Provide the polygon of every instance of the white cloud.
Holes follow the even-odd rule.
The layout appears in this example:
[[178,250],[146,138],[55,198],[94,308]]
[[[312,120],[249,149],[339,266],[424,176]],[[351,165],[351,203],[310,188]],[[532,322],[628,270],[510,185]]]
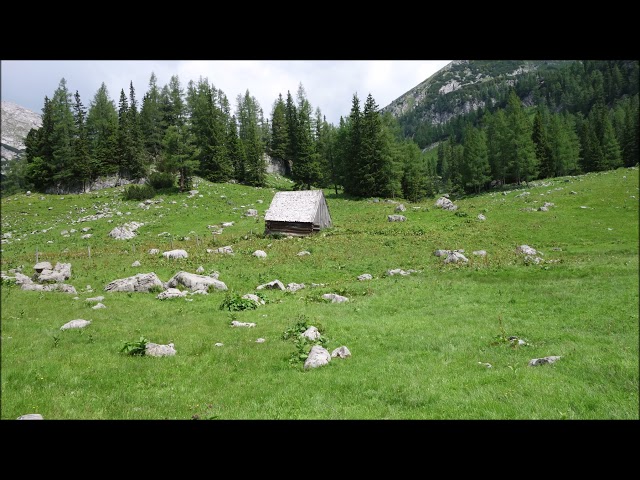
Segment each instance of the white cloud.
[[372,95],[379,108],[383,108],[448,64],[449,60],[353,60],[217,60],[213,61],[147,60],[109,60],[29,61],[2,61],[2,99],[11,101],[40,113],[46,96],[51,97],[63,76],[66,81],[71,94],[78,90],[86,107],[104,81],[110,96],[117,105],[121,89],[128,97],[130,81],[134,84],[137,99],[140,103],[148,87],[151,72],[155,73],[160,87],[168,83],[172,75],[177,75],[185,92],[189,80],[196,82],[202,77],[226,94],[233,112],[237,104],[236,99],[247,91],[257,99],[266,117],[270,117],[273,105],[280,93],[286,101],[287,92],[291,93],[295,102],[299,85],[303,85],[306,95],[314,111],[318,107],[330,123],[338,124],[340,116],[348,117],[351,107],[353,95],[357,94],[362,108],[368,94]]

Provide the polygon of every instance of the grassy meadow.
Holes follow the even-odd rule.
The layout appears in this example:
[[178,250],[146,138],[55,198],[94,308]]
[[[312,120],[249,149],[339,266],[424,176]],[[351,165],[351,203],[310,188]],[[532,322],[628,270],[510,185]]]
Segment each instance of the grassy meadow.
[[[457,212],[435,208],[436,197],[416,204],[395,199],[406,206],[406,222],[387,222],[398,203],[381,199],[352,200],[325,190],[334,226],[306,238],[265,237],[263,216],[275,192],[292,185],[280,177],[268,189],[199,181],[197,194],[158,194],[147,210],[122,198],[123,186],[77,195],[20,194],[2,199],[2,272],[18,268],[31,277],[36,260],[72,264],[70,283],[78,293],[23,291],[9,280],[1,283],[1,420],[39,412],[45,419],[90,420],[147,420],[448,419],[530,420],[639,419],[639,260],[639,175],[638,167],[535,182],[525,187],[456,200]],[[164,283],[179,271],[194,273],[202,265],[206,274],[216,271],[229,290],[160,301],[154,293],[104,292],[105,285],[116,279],[154,271]],[[319,328],[329,352],[346,345],[352,357],[335,358],[322,367],[304,370],[299,344],[284,334],[302,323]],[[297,292],[262,291],[267,303],[253,310],[220,309],[237,295],[256,292],[256,286],[274,280],[306,284]],[[154,343],[175,345],[175,357],[132,356],[120,351],[124,344],[142,338]],[[117,240],[108,236],[111,229],[133,221],[143,223],[132,240]],[[433,251],[463,249],[469,263],[446,264]],[[515,248],[526,244],[539,251],[540,263],[528,262]],[[86,328],[63,330],[59,327],[75,318],[92,321]],[[529,360],[553,355],[561,358],[553,364],[528,366]],[[329,303],[321,297],[325,292],[347,296],[347,303]],[[166,259],[162,251],[186,249],[189,258]],[[103,294],[106,308],[95,310],[85,299]],[[231,328],[231,320],[256,323],[254,328]],[[229,244],[233,255],[206,252]],[[409,275],[386,275],[390,269],[416,270]],[[243,216],[250,207],[259,210],[259,219]],[[218,234],[211,233],[224,222],[235,222]],[[267,252],[266,259],[251,255],[257,249]],[[358,281],[363,272],[373,275],[372,280]],[[546,211],[536,211],[546,202],[555,204]],[[524,341],[523,346],[508,340],[512,335]],[[102,213],[101,219],[79,221]],[[472,254],[485,249],[486,257]]]

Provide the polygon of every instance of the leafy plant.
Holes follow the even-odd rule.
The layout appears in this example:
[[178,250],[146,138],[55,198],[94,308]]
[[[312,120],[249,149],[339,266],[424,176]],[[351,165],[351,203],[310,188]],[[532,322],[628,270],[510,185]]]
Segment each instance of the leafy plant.
[[314,345],[320,345],[324,346],[329,340],[321,333],[323,327],[319,326],[315,326],[321,334],[317,339],[313,340],[301,335],[311,326],[308,322],[308,317],[302,313],[298,317],[295,323],[289,327],[283,332],[282,339],[285,340],[292,340],[295,348],[290,357],[289,362],[291,366],[299,366],[300,362],[304,362],[308,357],[309,352]]
[[242,296],[236,293],[227,293],[219,308],[221,310],[236,311],[253,310],[257,308],[257,303],[250,299],[242,298]]
[[120,350],[121,353],[123,353],[134,356],[141,356],[145,355],[146,350],[146,346],[149,341],[145,338],[142,335],[138,341],[131,341],[125,342],[123,346]]

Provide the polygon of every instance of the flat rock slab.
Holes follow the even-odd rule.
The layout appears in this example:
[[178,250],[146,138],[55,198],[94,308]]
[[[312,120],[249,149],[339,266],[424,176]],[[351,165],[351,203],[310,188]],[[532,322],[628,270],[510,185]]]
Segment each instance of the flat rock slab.
[[89,321],[82,319],[77,319],[68,322],[62,326],[61,325],[60,330],[72,329],[77,328],[83,328],[91,324],[91,321]]

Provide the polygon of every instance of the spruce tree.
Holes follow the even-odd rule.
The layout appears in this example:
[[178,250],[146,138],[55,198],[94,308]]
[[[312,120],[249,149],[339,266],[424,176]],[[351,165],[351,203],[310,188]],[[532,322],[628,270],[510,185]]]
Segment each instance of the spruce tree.
[[160,90],[157,84],[157,76],[152,72],[150,77],[148,89],[143,98],[140,113],[140,126],[146,153],[151,164],[157,164],[162,151],[162,142],[164,133],[160,100]]
[[360,107],[360,102],[356,92],[352,98],[352,105],[348,121],[347,137],[345,139],[345,145],[342,151],[342,176],[344,185],[344,192],[349,195],[360,196],[362,190],[360,186],[360,170],[359,165],[362,152],[361,148],[362,144],[362,113]]
[[93,160],[90,155],[89,150],[89,143],[86,125],[86,110],[83,105],[78,91],[74,95],[75,102],[74,107],[74,116],[76,131],[76,135],[73,142],[74,162],[74,177],[82,183],[82,190],[84,191],[94,178],[96,167]]
[[66,80],[62,77],[51,101],[53,129],[51,138],[53,182],[55,186],[56,190],[60,191],[74,183],[74,157],[72,143],[75,132],[71,95],[67,88]]
[[177,173],[179,178],[179,188],[182,193],[191,188],[193,175],[198,167],[197,157],[199,153],[193,141],[193,137],[186,126],[181,126],[173,125],[168,128],[163,140],[163,147],[165,154],[165,165],[166,171],[173,173]]
[[116,141],[118,125],[118,114],[114,102],[110,99],[106,85],[102,83],[90,104],[87,116],[86,123],[87,134],[89,145],[90,155],[94,160],[96,165],[95,176],[117,174],[118,168],[116,150]]
[[312,108],[307,98],[303,85],[299,84],[297,95],[297,112],[294,138],[296,139],[293,156],[295,160],[292,165],[291,175],[294,182],[294,188],[299,189],[309,189],[320,180],[320,168],[317,156],[315,150],[315,145],[313,137],[311,113],[312,115]]
[[236,115],[239,125],[239,138],[243,145],[243,149],[245,154],[244,161],[244,183],[253,186],[264,186],[266,179],[266,164],[264,156],[265,148],[261,140],[261,128],[259,120],[259,113],[260,109],[259,104],[255,98],[251,96],[247,89],[244,96],[238,95],[237,100],[237,111]]
[[286,113],[286,106],[281,93],[278,98],[274,103],[272,111],[271,130],[270,144],[268,151],[271,157],[283,160],[287,157],[288,143],[288,133]]

